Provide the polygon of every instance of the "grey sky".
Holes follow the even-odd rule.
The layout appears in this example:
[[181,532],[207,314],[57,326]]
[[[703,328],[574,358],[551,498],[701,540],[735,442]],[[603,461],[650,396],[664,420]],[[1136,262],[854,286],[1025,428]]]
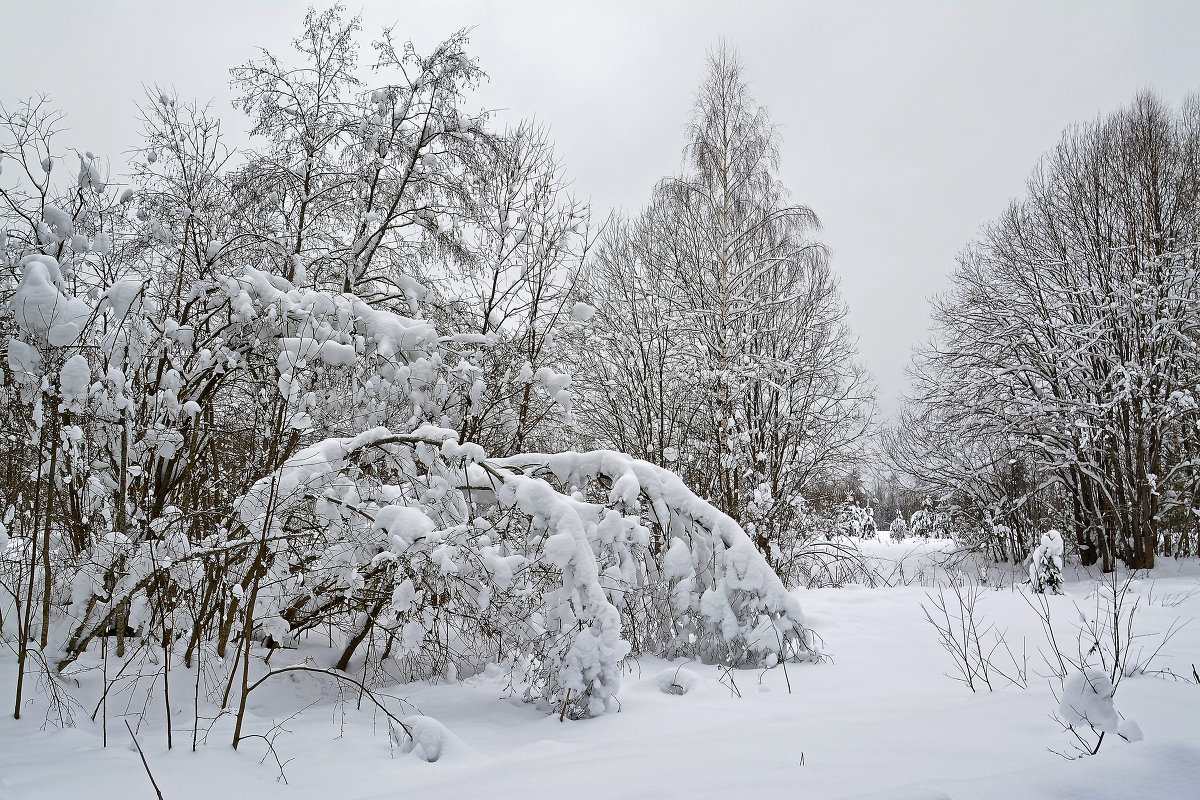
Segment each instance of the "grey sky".
[[[1200,88],[1200,2],[1048,3],[851,2],[557,3],[406,2],[363,2],[364,40],[389,23],[424,52],[459,27],[475,25],[470,49],[491,77],[471,105],[510,109],[511,116],[533,116],[550,125],[574,188],[603,215],[611,207],[639,208],[657,179],[678,168],[683,130],[709,45],[722,36],[740,51],[758,101],[769,108],[782,133],[782,174],[796,201],[812,206],[823,221],[865,362],[877,378],[883,410],[894,410],[911,348],[927,334],[927,296],[944,288],[956,252],[1020,190],[1040,154],[1054,145],[1063,126],[1124,104],[1140,89],[1151,86],[1172,104]],[[173,84],[184,97],[212,100],[234,132],[244,121],[229,105],[228,68],[245,61],[261,46],[282,54],[299,28],[306,4],[287,2],[10,2],[0,25],[0,103],[42,90],[69,114],[71,145],[109,155],[118,168],[123,150],[136,142],[135,102],[144,83]]]

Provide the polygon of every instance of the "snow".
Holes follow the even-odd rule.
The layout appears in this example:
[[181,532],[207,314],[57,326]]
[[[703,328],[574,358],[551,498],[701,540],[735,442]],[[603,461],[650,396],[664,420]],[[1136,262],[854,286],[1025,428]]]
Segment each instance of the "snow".
[[[603,476],[612,482],[612,502],[622,505],[638,504],[638,490],[645,495],[651,518],[682,537],[687,547],[677,550],[669,568],[672,577],[683,573],[679,560],[687,553],[699,586],[706,587],[697,607],[705,639],[684,649],[698,649],[705,659],[761,664],[770,653],[778,657],[780,650],[793,650],[798,657],[818,658],[820,650],[805,621],[799,600],[787,590],[738,523],[692,492],[675,473],[611,450],[552,454],[527,454],[496,460],[496,464],[529,472],[545,468],[563,485],[583,486]],[[689,611],[687,602],[679,611]]]
[[582,302],[576,302],[572,307],[571,314],[572,320],[576,322],[585,323],[591,320],[594,316],[596,312],[596,308],[588,303]]
[[434,524],[427,516],[417,509],[409,506],[395,505],[388,505],[377,510],[374,514],[375,519],[373,527],[386,533],[395,546],[401,551],[409,546],[415,541],[429,535],[434,529]]
[[381,358],[389,358],[397,354],[403,354],[435,347],[438,341],[436,329],[432,325],[414,320],[389,312],[377,310],[357,298],[353,298],[353,311],[367,336],[375,341],[376,351]]
[[699,688],[705,687],[706,681],[700,674],[682,666],[665,669],[649,680],[662,692],[666,694],[681,696],[689,693]]
[[[1059,705],[1045,681],[975,695],[943,675],[951,666],[919,608],[931,586],[912,577],[932,574],[944,547],[905,545],[909,584],[796,590],[814,627],[821,631],[831,661],[783,670],[727,670],[698,663],[643,657],[624,662],[620,711],[581,722],[561,722],[508,695],[501,669],[468,678],[402,685],[385,690],[387,706],[412,730],[412,737],[327,677],[298,673],[273,678],[254,693],[246,724],[250,733],[265,734],[296,712],[274,739],[288,782],[284,784],[262,740],[246,740],[236,753],[229,746],[230,716],[202,723],[198,752],[191,752],[189,673],[177,657],[171,668],[175,748],[167,751],[160,693],[137,736],[156,779],[170,800],[247,797],[282,800],[436,797],[440,800],[525,799],[798,797],[837,800],[1012,800],[1194,800],[1200,770],[1200,686],[1146,674],[1123,679],[1116,695],[1118,709],[1141,725],[1144,741],[1108,736],[1098,755],[1069,762],[1049,751],[1063,748],[1065,733],[1049,716]],[[88,699],[72,730],[42,725],[47,712],[41,695],[29,704],[21,721],[0,718],[0,798],[84,797],[105,800],[154,795],[120,718],[124,704],[109,703],[108,748],[102,747],[101,722],[87,719],[98,697],[99,671],[80,669],[71,675]],[[1131,589],[1143,599],[1141,630],[1161,633],[1171,621],[1200,614],[1200,564],[1166,560]],[[1027,638],[1034,666],[1040,633],[1016,571],[983,594],[980,610],[1018,640]],[[1095,580],[1068,569],[1063,596],[1046,596],[1067,633],[1077,604],[1087,605]],[[1189,626],[1167,647],[1158,666],[1186,674],[1200,647],[1200,628]],[[6,649],[0,657],[0,685],[11,685],[14,659]],[[302,662],[307,654],[282,651],[273,658],[274,665]],[[885,545],[871,551],[894,556],[902,546]]]
[[413,715],[402,720],[407,730],[397,734],[397,749],[402,753],[412,753],[420,760],[431,763],[439,761],[443,756],[453,757],[462,757],[470,753],[470,749],[441,723],[433,718],[421,715]]
[[692,574],[692,555],[687,545],[682,539],[674,537],[664,560],[664,574],[668,579],[677,580],[688,577]]
[[79,413],[85,410],[88,390],[91,380],[91,369],[85,356],[81,354],[75,354],[63,365],[59,375],[63,409]]
[[81,301],[67,296],[59,288],[62,278],[58,262],[49,256],[31,255],[20,260],[23,271],[20,283],[9,304],[18,325],[25,333],[35,338],[48,340],[53,346],[66,346],[77,339],[91,313],[87,305]]
[[1115,690],[1112,680],[1103,671],[1093,668],[1088,668],[1070,675],[1067,679],[1057,713],[1064,723],[1077,726],[1090,726],[1097,731],[1115,734],[1121,721],[1115,707],[1113,697]]
[[327,364],[331,366],[349,366],[354,364],[356,359],[356,353],[353,345],[339,343],[328,339],[320,344],[320,357]]
[[10,339],[8,346],[8,363],[14,377],[19,383],[32,384],[37,382],[40,374],[41,356],[37,349],[17,339]]
[[375,427],[354,437],[329,438],[301,450],[285,462],[278,471],[258,480],[238,502],[238,512],[243,524],[251,531],[262,531],[264,521],[274,517],[273,525],[278,526],[281,515],[277,510],[273,516],[266,511],[273,501],[285,507],[303,500],[306,492],[315,489],[332,477],[347,456],[390,436],[392,432],[382,427]]
[[134,307],[142,293],[143,285],[139,280],[126,279],[117,281],[107,289],[102,296],[104,303],[111,307],[118,320],[124,319]]
[[71,214],[53,205],[47,205],[43,214],[43,218],[54,234],[58,241],[68,239],[74,235],[74,221]]
[[1030,581],[1035,590],[1058,593],[1060,589],[1063,564],[1063,545],[1061,534],[1056,530],[1049,530],[1042,537],[1040,545],[1035,549],[1029,568]]
[[551,536],[545,541],[544,550],[546,557],[554,564],[561,569],[565,569],[575,556],[576,548],[576,542],[570,533],[559,533]]
[[1138,723],[1130,718],[1122,721],[1118,724],[1117,732],[1120,736],[1130,742],[1138,742],[1143,740],[1144,736]]

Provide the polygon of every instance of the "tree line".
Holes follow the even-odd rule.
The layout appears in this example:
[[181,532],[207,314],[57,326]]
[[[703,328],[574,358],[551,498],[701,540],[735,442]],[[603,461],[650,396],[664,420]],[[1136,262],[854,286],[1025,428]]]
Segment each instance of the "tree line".
[[961,253],[948,290],[933,300],[934,336],[914,357],[912,394],[896,425],[885,436],[885,449],[897,470],[954,506],[995,557],[1021,560],[1049,527],[1062,529],[1079,560],[1111,571],[1120,560],[1133,569],[1153,567],[1156,555],[1195,556],[1200,546],[1200,410],[1196,399],[1200,378],[1200,101],[1193,95],[1175,110],[1148,91],[1120,110],[1068,128],[1031,174],[1022,197],[1015,200]]

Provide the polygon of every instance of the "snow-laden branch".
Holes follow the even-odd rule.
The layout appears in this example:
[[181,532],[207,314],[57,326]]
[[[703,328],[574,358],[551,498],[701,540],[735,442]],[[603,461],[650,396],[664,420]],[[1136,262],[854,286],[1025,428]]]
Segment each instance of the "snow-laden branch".
[[[717,647],[701,648],[701,656],[733,663],[757,663],[764,658],[817,657],[820,651],[807,627],[798,600],[787,589],[737,522],[692,492],[675,473],[615,451],[550,454],[525,454],[492,461],[497,466],[528,473],[543,471],[552,474],[559,485],[584,488],[602,478],[612,484],[607,503],[616,508],[639,510],[641,496],[646,499],[646,516],[671,538],[664,559],[664,576],[683,591],[675,596],[677,613],[697,616],[701,630]],[[507,479],[530,481],[529,476]]]

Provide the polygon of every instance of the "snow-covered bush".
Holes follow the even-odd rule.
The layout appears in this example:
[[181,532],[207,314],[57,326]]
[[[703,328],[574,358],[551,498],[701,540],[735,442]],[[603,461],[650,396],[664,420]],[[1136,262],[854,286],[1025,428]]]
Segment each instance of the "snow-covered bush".
[[936,629],[940,646],[950,655],[955,668],[955,673],[947,676],[961,682],[973,692],[986,690],[993,691],[1000,680],[1025,689],[1028,684],[1028,669],[1023,652],[1020,659],[1007,642],[1005,632],[986,619],[979,606],[984,582],[973,582],[960,572],[960,577],[949,580],[949,597],[944,588],[938,587],[936,595],[928,593],[929,606],[921,604],[926,620]]
[[1093,668],[1087,668],[1070,675],[1066,680],[1057,711],[1058,718],[1069,726],[1087,725],[1098,733],[1116,733],[1119,723],[1119,717],[1114,705],[1113,696],[1116,690],[1106,672]]
[[1066,678],[1054,717],[1074,738],[1077,753],[1081,755],[1096,755],[1107,734],[1118,736],[1128,742],[1140,741],[1143,737],[1140,727],[1134,720],[1123,718],[1116,708],[1114,702],[1116,687],[1108,674],[1102,670],[1091,667],[1082,667]]
[[874,510],[868,505],[859,505],[854,499],[853,495],[848,495],[837,511],[837,525],[839,534],[847,536],[866,538],[875,538],[877,531],[877,527],[874,517]]
[[908,533],[908,525],[899,510],[896,517],[891,523],[889,528],[890,532],[890,537],[894,543],[902,541]]
[[1128,677],[1147,674],[1151,666],[1182,626],[1182,620],[1177,620],[1158,633],[1145,632],[1138,621],[1138,612],[1143,606],[1137,591],[1138,573],[1131,571],[1119,576],[1115,573],[1104,574],[1092,589],[1090,610],[1075,603],[1070,621],[1077,631],[1074,642],[1066,646],[1068,640],[1054,633],[1053,609],[1058,605],[1048,596],[1049,589],[1033,595],[1031,605],[1039,615],[1047,646],[1041,653],[1059,704],[1052,716],[1070,736],[1072,755],[1095,755],[1110,733],[1128,741],[1141,740],[1142,734],[1137,724],[1119,714],[1114,707],[1114,697],[1122,681]]
[[496,460],[495,464],[525,474],[542,474],[564,487],[574,487],[601,502],[582,506],[588,526],[595,525],[596,551],[609,596],[626,617],[629,636],[637,652],[694,656],[711,663],[772,666],[783,658],[814,658],[819,652],[805,625],[799,605],[737,522],[693,494],[673,472],[613,451],[598,451],[589,453],[527,454]]
[[928,538],[935,533],[936,517],[933,507],[932,498],[926,497],[921,507],[912,514],[909,523],[909,528],[913,535]]
[[1031,587],[1034,592],[1042,593],[1061,594],[1063,581],[1062,571],[1063,565],[1063,543],[1060,532],[1051,529],[1042,536],[1041,543],[1034,551],[1029,569]]
[[430,717],[421,715],[413,715],[401,720],[405,726],[404,730],[393,729],[392,738],[397,749],[403,753],[411,753],[421,760],[428,762],[436,762],[447,756],[452,757],[469,752],[469,748],[454,734],[439,721]]
[[534,127],[489,131],[486,116],[466,114],[463,96],[482,76],[459,33],[424,57],[385,34],[373,44],[383,86],[364,90],[355,72],[357,20],[343,21],[336,9],[309,13],[297,45],[301,66],[268,56],[233,71],[261,149],[233,160],[208,109],[154,90],[142,110],[148,136],[135,165],[135,190],[111,182],[88,152],[77,177],[56,170],[55,117],[35,101],[0,119],[0,160],[23,176],[0,211],[0,377],[0,454],[6,461],[0,592],[3,632],[17,641],[20,682],[30,653],[61,674],[102,652],[128,660],[128,644],[160,663],[174,654],[224,670],[220,707],[238,706],[238,740],[256,646],[291,648],[327,637],[326,672],[384,663],[406,680],[467,675],[498,663],[522,698],[574,718],[613,707],[623,660],[631,651],[756,667],[819,655],[796,601],[739,524],[698,497],[668,470],[612,451],[552,454],[574,437],[573,377],[561,360],[596,313],[577,291],[588,209],[566,197],[551,146]]
[[874,509],[869,506],[862,506],[861,511],[860,535],[863,539],[876,539],[878,532],[877,523],[874,514]]
[[[327,623],[344,631],[335,666],[343,670],[366,641],[401,661],[410,677],[468,673],[494,661],[509,665],[527,697],[578,716],[603,712],[619,688],[620,662],[629,651],[695,655],[721,663],[765,665],[817,653],[797,604],[738,525],[696,497],[672,473],[616,453],[525,455],[489,460],[481,447],[462,442],[450,416],[460,397],[442,338],[429,322],[370,305],[353,295],[304,289],[253,267],[194,286],[190,302],[207,320],[222,319],[215,335],[156,318],[120,283],[89,303],[63,294],[53,258],[27,258],[12,305],[22,337],[9,339],[10,367],[27,371],[21,397],[43,449],[56,442],[45,493],[70,493],[65,514],[51,514],[40,557],[52,558],[53,593],[40,601],[54,630],[40,630],[64,668],[114,625],[142,637],[190,631],[191,645],[211,639],[220,654],[239,634],[286,644]],[[249,414],[263,420],[250,428],[280,463],[235,496],[199,491],[188,477],[229,463],[202,463],[196,455],[223,446],[220,427]],[[612,485],[607,497],[588,503],[580,493],[601,479]],[[347,431],[292,450],[312,429]],[[531,474],[542,469],[565,491]]]

